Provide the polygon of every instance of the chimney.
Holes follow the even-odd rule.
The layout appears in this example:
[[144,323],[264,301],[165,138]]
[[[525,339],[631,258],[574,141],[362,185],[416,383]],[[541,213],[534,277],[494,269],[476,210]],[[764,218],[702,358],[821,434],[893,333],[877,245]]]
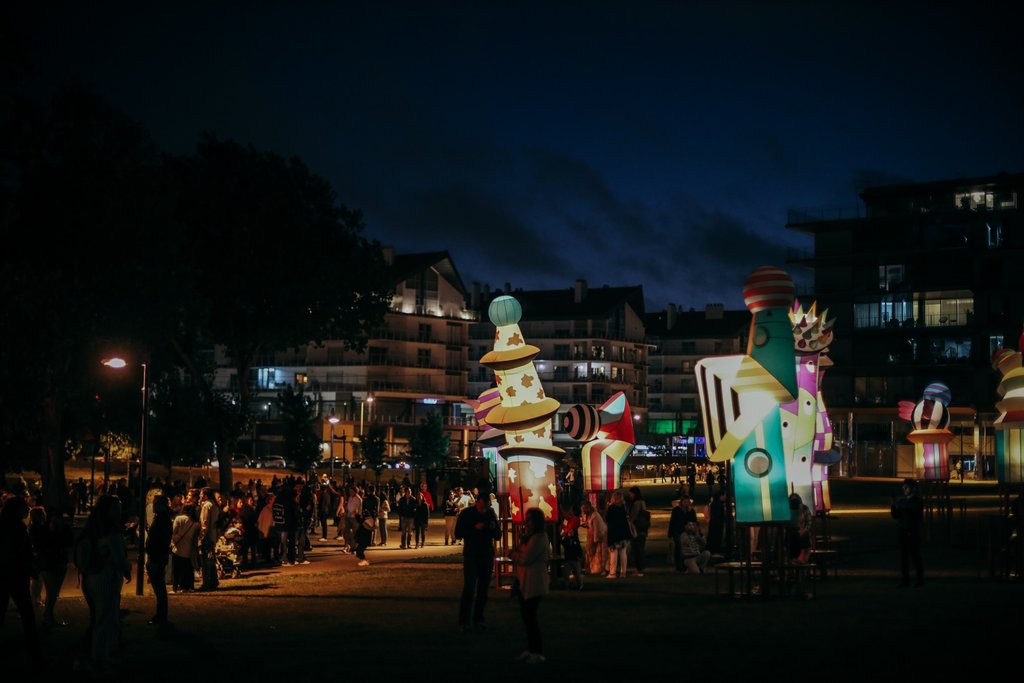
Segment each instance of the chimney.
[[470,309],[476,311],[480,310],[480,305],[481,287],[479,282],[475,281],[472,284],[471,288]]
[[667,305],[666,322],[666,329],[670,330],[674,329],[677,318],[677,306],[674,302]]
[[384,261],[388,266],[394,265],[394,255],[395,255],[393,246],[385,246],[381,248]]
[[574,287],[574,303],[581,304],[587,293],[587,284],[585,279],[576,279]]
[[722,320],[724,317],[724,305],[720,303],[714,304],[707,304],[705,314],[706,320]]

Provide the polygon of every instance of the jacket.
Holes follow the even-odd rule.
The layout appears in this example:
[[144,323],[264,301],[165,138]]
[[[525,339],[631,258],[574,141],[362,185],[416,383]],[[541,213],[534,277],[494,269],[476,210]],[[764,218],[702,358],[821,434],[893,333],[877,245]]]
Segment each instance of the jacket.
[[530,536],[521,546],[517,554],[516,569],[516,576],[519,581],[522,598],[526,600],[541,597],[549,592],[548,562],[549,546],[547,535],[542,531]]

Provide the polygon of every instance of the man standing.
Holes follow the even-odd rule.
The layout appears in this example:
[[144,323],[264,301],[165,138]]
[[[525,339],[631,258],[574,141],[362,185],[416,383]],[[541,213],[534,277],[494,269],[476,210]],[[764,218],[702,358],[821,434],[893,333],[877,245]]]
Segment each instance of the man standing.
[[211,591],[217,588],[219,582],[217,574],[216,558],[214,551],[217,539],[217,522],[219,511],[214,501],[213,490],[208,487],[202,489],[200,496],[200,525],[201,543],[200,547],[202,563],[202,582],[199,591]]
[[416,500],[412,498],[410,488],[404,485],[401,490],[401,496],[397,505],[399,517],[400,543],[400,548],[405,549],[412,547],[412,537],[415,520],[416,504]]
[[350,548],[355,548],[355,543],[354,534],[359,523],[355,518],[362,515],[363,502],[360,490],[351,485],[348,490],[348,497],[346,501],[345,541]]
[[455,545],[454,530],[457,517],[459,510],[455,489],[449,489],[447,499],[444,504],[443,508],[445,523],[445,529],[444,542],[446,546],[450,544]]
[[167,496],[159,495],[153,498],[154,517],[146,539],[146,552],[147,558],[146,569],[156,600],[156,613],[149,621],[149,625],[163,625],[168,623],[168,600],[166,582],[166,569],[169,558],[172,530],[172,525]]
[[924,586],[924,576],[920,537],[923,518],[923,502],[919,494],[916,481],[909,478],[904,480],[902,488],[902,496],[893,500],[891,508],[892,517],[898,521],[901,559],[901,588],[910,586],[909,563],[913,560],[916,576],[916,587]]
[[459,627],[464,632],[470,629],[470,616],[472,611],[472,627],[478,630],[485,630],[484,612],[489,584],[494,566],[494,543],[500,534],[500,526],[496,516],[488,504],[488,491],[482,490],[474,505],[460,512],[456,522],[455,537],[464,541],[464,583],[460,601],[459,618]]

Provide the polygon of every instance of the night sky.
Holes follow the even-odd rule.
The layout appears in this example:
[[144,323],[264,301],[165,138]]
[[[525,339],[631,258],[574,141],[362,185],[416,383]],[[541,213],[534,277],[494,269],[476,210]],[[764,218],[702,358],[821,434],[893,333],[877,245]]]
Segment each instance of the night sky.
[[[302,159],[332,182],[345,205],[363,210],[369,236],[400,251],[449,249],[465,281],[528,288],[569,287],[578,276],[595,286],[643,284],[650,309],[675,301],[685,309],[716,301],[740,308],[742,280],[755,265],[785,263],[787,248],[810,248],[808,239],[784,229],[787,209],[856,205],[858,189],[868,185],[1023,171],[1020,10],[999,10],[995,3],[698,2],[234,3],[162,3],[93,3],[19,11],[16,32],[27,47],[31,89],[44,97],[59,81],[77,77],[146,126],[165,151],[187,153],[202,130]],[[809,283],[809,273],[790,267],[799,280]]]

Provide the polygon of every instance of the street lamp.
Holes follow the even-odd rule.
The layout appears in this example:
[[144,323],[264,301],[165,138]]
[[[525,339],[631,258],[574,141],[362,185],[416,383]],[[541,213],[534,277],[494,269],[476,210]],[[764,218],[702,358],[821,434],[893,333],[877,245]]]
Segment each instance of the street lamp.
[[360,402],[360,439],[362,439],[364,432],[364,410],[365,404],[370,403],[371,418],[372,421],[372,406],[374,399],[372,395],[370,395]]
[[[145,443],[148,389],[147,384],[147,363],[141,363],[142,373],[142,410],[139,447],[138,515],[138,553],[136,573],[136,596],[143,596],[145,556],[146,512],[145,508],[146,458]],[[128,364],[124,359],[117,357],[101,360],[102,365],[118,370],[125,368]]]
[[334,475],[334,470],[335,462],[334,449],[335,433],[334,429],[336,424],[340,423],[340,419],[333,414],[327,419],[331,426],[330,429],[330,477],[333,481]]

